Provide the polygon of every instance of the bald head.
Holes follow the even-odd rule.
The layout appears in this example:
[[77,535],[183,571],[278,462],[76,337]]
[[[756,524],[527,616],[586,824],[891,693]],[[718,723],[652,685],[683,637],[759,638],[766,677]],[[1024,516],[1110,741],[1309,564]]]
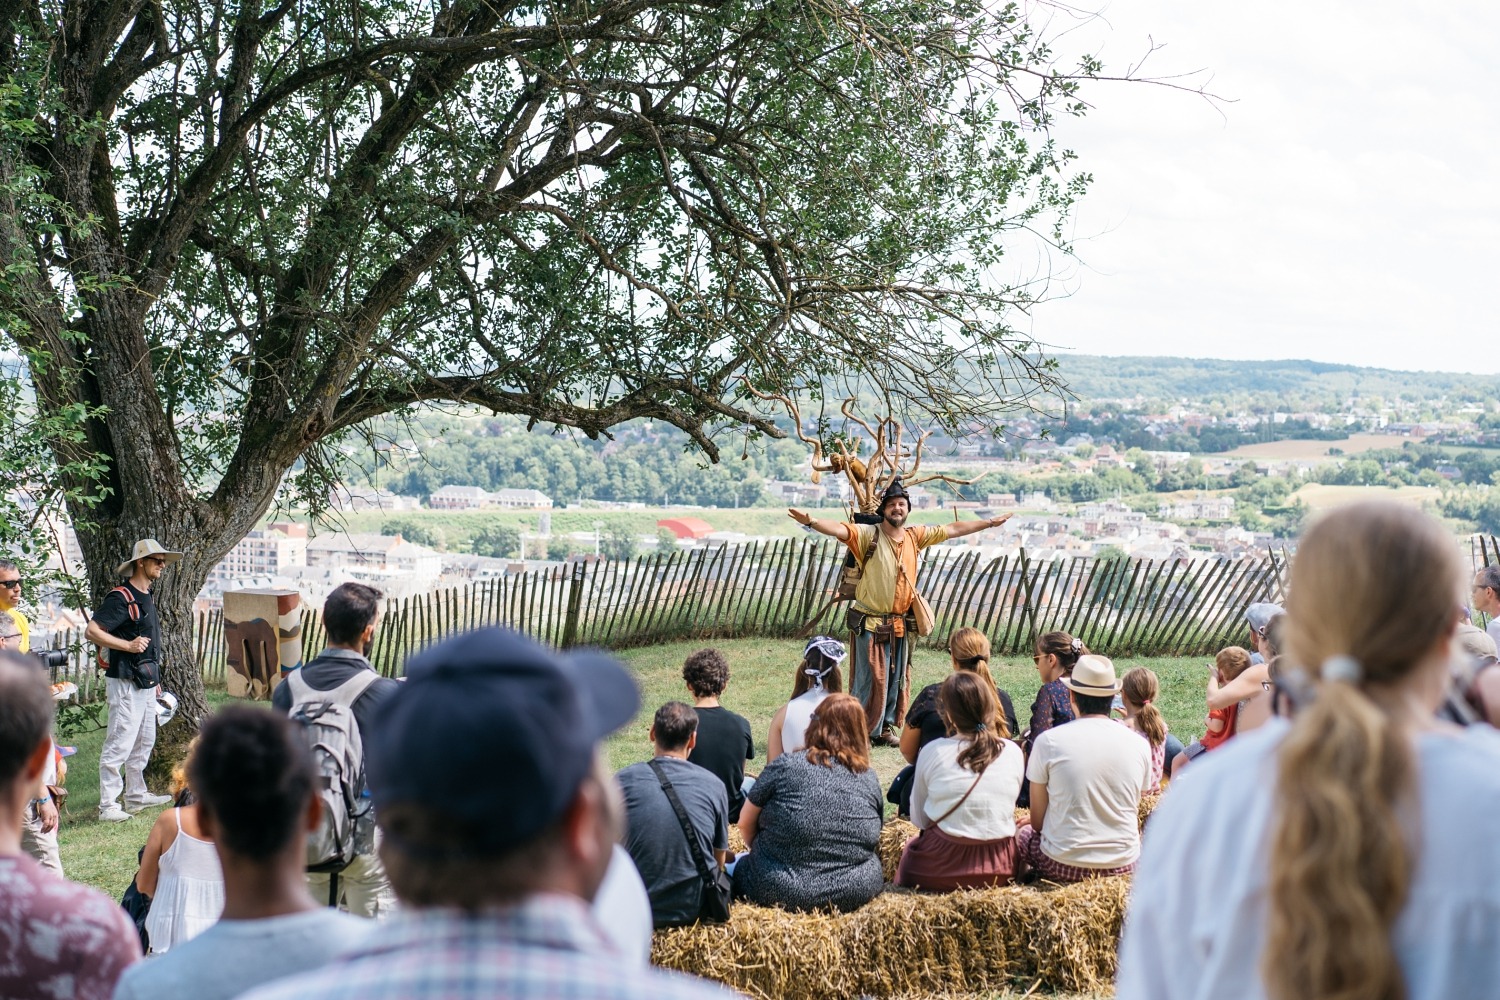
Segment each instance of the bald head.
[[35,753],[37,746],[49,736],[54,716],[54,706],[46,674],[36,663],[16,653],[0,650],[0,788],[10,788],[21,775],[30,757]]

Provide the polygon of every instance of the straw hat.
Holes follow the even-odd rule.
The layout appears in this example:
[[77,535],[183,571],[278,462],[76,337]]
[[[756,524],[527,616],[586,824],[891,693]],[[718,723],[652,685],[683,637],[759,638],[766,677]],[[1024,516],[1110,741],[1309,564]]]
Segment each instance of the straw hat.
[[1086,696],[1109,697],[1120,692],[1123,683],[1116,678],[1115,669],[1111,660],[1103,655],[1090,654],[1081,656],[1071,673],[1071,677],[1065,675],[1060,679],[1065,686],[1076,693]]
[[157,540],[148,538],[137,541],[133,547],[132,554],[129,558],[117,566],[116,575],[122,577],[130,575],[133,571],[133,564],[141,559],[153,556],[161,557],[168,563],[174,563],[182,558],[182,553],[165,549]]

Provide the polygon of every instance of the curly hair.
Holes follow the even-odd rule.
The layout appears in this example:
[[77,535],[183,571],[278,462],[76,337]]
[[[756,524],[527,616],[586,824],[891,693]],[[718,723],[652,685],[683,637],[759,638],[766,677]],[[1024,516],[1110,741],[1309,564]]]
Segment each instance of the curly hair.
[[835,761],[852,772],[859,773],[870,769],[868,725],[862,704],[851,695],[839,693],[830,695],[818,704],[805,735],[808,762],[832,768]]
[[694,652],[685,659],[682,670],[683,679],[695,697],[718,697],[728,685],[730,670],[728,662],[722,652],[713,648],[705,648]]
[[265,860],[275,856],[300,834],[316,782],[312,753],[286,717],[249,705],[224,706],[205,722],[187,763],[187,775],[201,806],[216,822],[216,844],[252,859]]

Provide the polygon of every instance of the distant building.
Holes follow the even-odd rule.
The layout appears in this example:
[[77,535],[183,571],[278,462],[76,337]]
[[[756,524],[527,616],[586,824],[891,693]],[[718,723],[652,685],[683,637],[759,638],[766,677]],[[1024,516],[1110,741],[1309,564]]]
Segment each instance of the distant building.
[[288,568],[306,566],[309,538],[307,525],[289,522],[276,522],[250,532],[227,553],[225,557],[210,573],[211,580],[223,581],[248,577],[276,576],[284,573]]
[[473,486],[462,486],[449,484],[442,487],[430,495],[428,505],[433,509],[450,510],[503,509],[549,509],[553,507],[552,499],[540,491],[533,489],[504,489],[492,492]]
[[385,573],[407,573],[436,580],[441,573],[442,556],[435,550],[406,540],[399,535],[324,533],[308,541],[306,563],[309,568],[366,567]]

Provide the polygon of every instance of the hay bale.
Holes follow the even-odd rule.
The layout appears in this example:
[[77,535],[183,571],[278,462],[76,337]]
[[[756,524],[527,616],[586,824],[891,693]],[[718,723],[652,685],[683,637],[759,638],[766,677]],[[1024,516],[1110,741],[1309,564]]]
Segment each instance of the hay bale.
[[1160,802],[1162,796],[1162,792],[1153,792],[1143,797],[1138,805],[1138,825],[1140,830],[1144,831],[1148,819]]
[[737,824],[731,823],[728,829],[728,849],[731,859],[747,850],[743,837]]
[[729,924],[658,931],[652,957],[658,965],[715,979],[757,998],[793,997],[822,1000],[862,995],[877,997],[1000,990],[1022,982],[1050,990],[1091,991],[1106,986],[1113,978],[1129,883],[1127,878],[1106,878],[1044,891],[1033,887],[1007,887],[934,894],[889,889],[859,911],[846,914],[789,912],[737,903]]
[[881,862],[884,881],[889,883],[894,881],[901,854],[907,842],[919,833],[918,829],[907,820],[896,818],[884,824],[881,830],[877,850]]

